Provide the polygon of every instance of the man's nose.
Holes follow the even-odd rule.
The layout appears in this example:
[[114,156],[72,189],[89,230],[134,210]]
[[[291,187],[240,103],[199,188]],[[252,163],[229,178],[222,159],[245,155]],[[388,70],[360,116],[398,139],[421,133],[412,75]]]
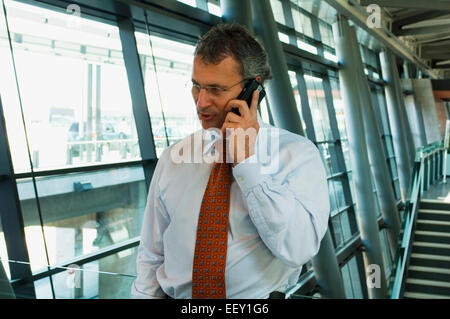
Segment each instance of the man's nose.
[[209,106],[210,102],[210,98],[208,93],[206,89],[202,88],[201,88],[199,93],[198,94],[198,95],[196,103],[198,107],[202,107]]

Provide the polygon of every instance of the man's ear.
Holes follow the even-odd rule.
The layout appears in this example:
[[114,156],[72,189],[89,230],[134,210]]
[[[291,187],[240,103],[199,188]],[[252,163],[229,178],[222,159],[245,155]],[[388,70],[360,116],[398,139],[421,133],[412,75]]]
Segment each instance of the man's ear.
[[255,78],[257,82],[261,83],[262,77],[260,76],[256,76]]

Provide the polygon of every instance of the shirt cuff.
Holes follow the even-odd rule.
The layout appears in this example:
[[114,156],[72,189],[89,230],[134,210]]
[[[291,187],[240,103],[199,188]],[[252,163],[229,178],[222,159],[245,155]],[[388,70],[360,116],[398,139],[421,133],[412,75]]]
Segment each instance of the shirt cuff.
[[262,166],[257,162],[256,153],[243,161],[239,163],[233,167],[233,174],[234,178],[243,192],[245,194],[255,186],[260,184],[264,181],[269,179],[270,175],[262,173]]

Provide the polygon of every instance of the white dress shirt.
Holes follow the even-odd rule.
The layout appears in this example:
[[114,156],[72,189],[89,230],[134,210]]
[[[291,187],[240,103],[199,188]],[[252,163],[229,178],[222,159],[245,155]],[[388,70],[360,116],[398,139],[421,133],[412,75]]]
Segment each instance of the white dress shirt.
[[[258,116],[260,128],[255,146],[255,154],[233,167],[232,171],[233,177],[230,193],[228,244],[225,275],[227,298],[267,298],[272,291],[284,291],[289,287],[296,284],[303,264],[307,262],[318,252],[321,240],[327,229],[329,213],[329,199],[325,169],[318,150],[312,142],[304,137],[264,124]],[[191,280],[198,218],[200,206],[213,164],[204,162],[182,163],[174,159],[174,149],[189,146],[191,139],[202,135],[201,129],[166,149],[161,155],[153,175],[148,196],[137,259],[137,277],[132,286],[132,298],[163,298],[167,295],[173,298],[191,298]],[[194,154],[211,152],[212,143],[193,144]]]

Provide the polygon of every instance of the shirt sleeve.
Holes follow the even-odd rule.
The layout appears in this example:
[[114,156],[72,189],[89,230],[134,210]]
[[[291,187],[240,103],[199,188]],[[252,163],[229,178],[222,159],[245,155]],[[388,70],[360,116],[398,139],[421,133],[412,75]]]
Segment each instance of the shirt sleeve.
[[278,168],[275,174],[265,172],[262,164],[253,158],[256,154],[233,167],[233,175],[243,194],[247,204],[250,217],[263,241],[273,255],[289,266],[298,268],[308,261],[319,251],[321,241],[327,229],[330,205],[329,201],[326,174],[319,152],[313,143],[306,139],[302,138],[296,142],[287,143],[276,152],[270,152],[272,164],[276,160]]
[[169,217],[160,196],[158,183],[163,161],[159,160],[155,169],[150,186],[143,221],[140,244],[138,248],[137,263],[137,278],[133,283],[131,289],[131,294],[132,298],[140,299],[144,298],[157,299],[161,299],[166,298],[166,295],[160,286],[156,278],[156,271],[161,266],[164,261],[163,234],[169,223]]

